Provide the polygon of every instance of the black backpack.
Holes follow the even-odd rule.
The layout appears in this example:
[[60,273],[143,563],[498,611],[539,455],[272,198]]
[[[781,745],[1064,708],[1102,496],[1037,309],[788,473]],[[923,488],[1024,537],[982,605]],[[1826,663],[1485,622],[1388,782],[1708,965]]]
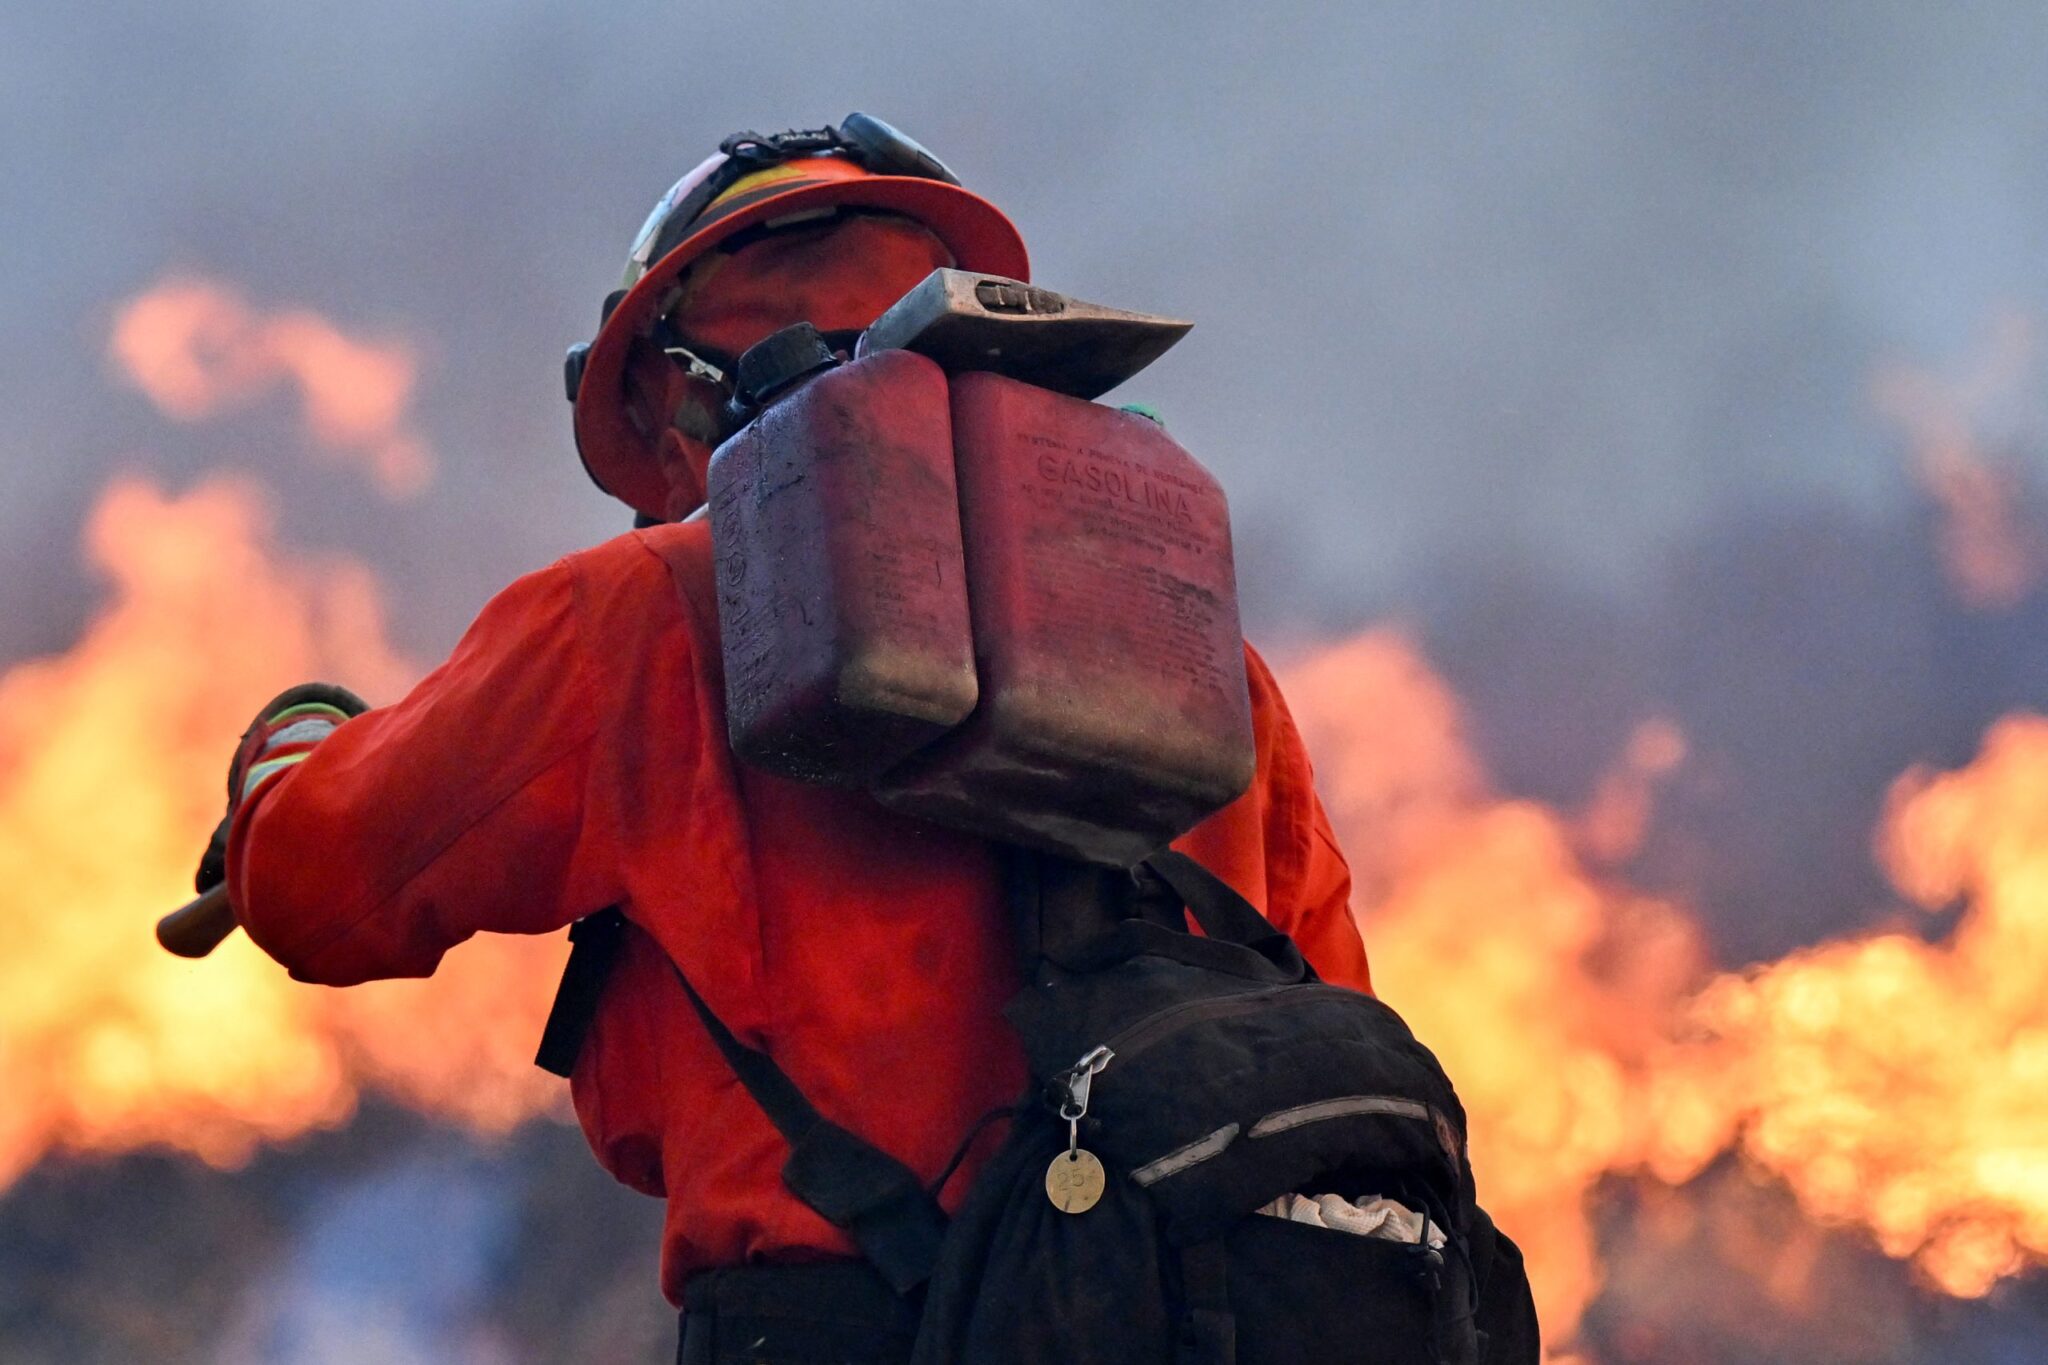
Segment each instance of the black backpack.
[[[1390,1007],[1368,995],[1319,982],[1294,943],[1218,877],[1179,853],[1158,853],[1130,874],[1012,850],[1008,870],[1031,982],[1005,1011],[1023,1039],[1035,1084],[950,1226],[909,1169],[816,1112],[765,1054],[742,1046],[682,981],[716,1043],[793,1148],[783,1179],[796,1195],[848,1233],[899,1296],[922,1311],[912,1365],[1536,1365],[1538,1329],[1520,1252],[1475,1203],[1462,1108],[1444,1071]],[[1332,1230],[1256,1211],[1288,1193],[1387,1198],[1426,1218],[1411,1241]],[[1203,932],[1188,933],[1185,906]]]
[[[1475,1205],[1461,1104],[1433,1056],[1382,1001],[1319,982],[1293,943],[1223,882],[1186,856],[1165,852],[1143,866],[1172,893],[1118,887],[1130,877],[1043,859],[1019,859],[1014,890],[1038,964],[1032,983],[1009,1007],[1046,1100],[1025,1108],[953,1223],[927,1294],[915,1365],[1056,1361],[1082,1365],[1409,1365],[1517,1365],[1539,1359],[1535,1318],[1519,1253]],[[1386,1197],[1425,1215],[1443,1237],[1404,1242],[1311,1226],[1254,1211],[1291,1192]],[[1062,1212],[1052,1194],[1082,1180],[1083,1152],[1099,1160],[1107,1178],[1082,1184],[1083,1212]],[[1192,911],[1204,935],[1185,933],[1182,904]]]

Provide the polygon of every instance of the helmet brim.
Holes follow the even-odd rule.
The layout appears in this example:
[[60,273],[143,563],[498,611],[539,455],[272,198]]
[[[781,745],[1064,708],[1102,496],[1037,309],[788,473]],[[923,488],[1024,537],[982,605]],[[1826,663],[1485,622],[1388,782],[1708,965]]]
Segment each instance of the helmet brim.
[[655,433],[641,433],[628,416],[624,381],[632,343],[645,336],[674,302],[672,295],[680,275],[701,256],[731,236],[774,219],[828,207],[862,208],[898,213],[926,227],[944,244],[958,268],[1028,280],[1029,259],[1021,236],[1000,209],[970,191],[941,181],[902,176],[866,176],[818,181],[768,193],[717,218],[689,236],[648,268],[607,318],[588,352],[574,407],[575,441],[584,466],[599,487],[650,517],[662,518],[669,490],[654,454]]

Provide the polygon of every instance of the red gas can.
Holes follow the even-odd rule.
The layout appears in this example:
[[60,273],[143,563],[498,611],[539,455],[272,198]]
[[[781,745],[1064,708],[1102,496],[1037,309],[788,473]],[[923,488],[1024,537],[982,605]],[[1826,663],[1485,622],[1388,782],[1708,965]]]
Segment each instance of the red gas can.
[[713,454],[708,477],[730,743],[738,755],[763,769],[807,780],[858,786],[964,719],[976,704],[977,687],[966,593],[946,377],[934,361],[906,351],[885,351],[824,371],[778,399]]
[[1255,757],[1226,502],[1218,483],[1155,422],[987,372],[952,376],[951,412],[982,701],[967,724],[890,771],[874,788],[885,804],[911,814],[1101,863],[1130,866],[1241,794],[1253,778]]

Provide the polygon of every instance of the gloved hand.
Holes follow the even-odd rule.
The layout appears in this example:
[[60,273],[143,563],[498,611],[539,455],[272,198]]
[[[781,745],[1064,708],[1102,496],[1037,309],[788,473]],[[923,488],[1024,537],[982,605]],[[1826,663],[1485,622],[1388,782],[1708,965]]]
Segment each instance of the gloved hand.
[[304,683],[285,690],[261,708],[241,738],[228,770],[228,800],[226,813],[212,834],[195,876],[195,889],[202,894],[225,879],[226,844],[234,816],[241,802],[266,780],[303,759],[314,746],[345,721],[369,709],[367,703],[346,688],[326,683]]

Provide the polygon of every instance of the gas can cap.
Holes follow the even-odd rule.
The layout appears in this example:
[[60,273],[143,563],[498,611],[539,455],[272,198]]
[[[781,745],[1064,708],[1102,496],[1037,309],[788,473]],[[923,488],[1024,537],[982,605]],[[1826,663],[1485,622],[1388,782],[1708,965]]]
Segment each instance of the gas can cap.
[[838,364],[837,356],[816,327],[806,321],[779,330],[747,349],[739,358],[736,369],[737,398],[746,405],[757,407],[805,376]]

